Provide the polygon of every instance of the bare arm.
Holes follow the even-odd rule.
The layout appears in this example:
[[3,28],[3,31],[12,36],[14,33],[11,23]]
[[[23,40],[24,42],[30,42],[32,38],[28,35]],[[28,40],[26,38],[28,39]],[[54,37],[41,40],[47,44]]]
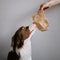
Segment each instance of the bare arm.
[[50,1],[45,3],[40,6],[40,10],[44,10],[51,7],[60,3],[60,0],[50,0]]

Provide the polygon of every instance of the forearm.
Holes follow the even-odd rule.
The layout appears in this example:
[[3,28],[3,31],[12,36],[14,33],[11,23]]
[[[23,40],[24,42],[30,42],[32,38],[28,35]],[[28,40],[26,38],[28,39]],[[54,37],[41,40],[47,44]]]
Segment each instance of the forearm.
[[52,0],[48,2],[47,1],[47,6],[48,4],[50,8],[51,7],[60,3],[60,0]]

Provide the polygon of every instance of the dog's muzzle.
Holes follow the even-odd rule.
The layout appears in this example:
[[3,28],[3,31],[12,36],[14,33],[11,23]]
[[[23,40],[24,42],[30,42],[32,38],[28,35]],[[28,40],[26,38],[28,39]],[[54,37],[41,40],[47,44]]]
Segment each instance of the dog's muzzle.
[[33,24],[29,26],[29,30],[31,31],[35,31],[33,30],[37,27],[35,26],[37,25]]

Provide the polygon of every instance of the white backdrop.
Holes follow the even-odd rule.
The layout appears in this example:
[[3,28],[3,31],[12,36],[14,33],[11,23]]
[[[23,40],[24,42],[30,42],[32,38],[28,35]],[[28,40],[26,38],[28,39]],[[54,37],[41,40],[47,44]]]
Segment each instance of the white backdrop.
[[[28,25],[32,23],[32,21],[31,17],[36,13],[39,8],[41,4],[49,0],[0,0],[0,60],[6,60],[7,56],[7,55],[10,49],[11,39],[11,38],[15,32],[20,26],[24,25]],[[33,60],[60,60],[60,5],[57,5],[53,7],[48,9],[48,10],[45,11],[45,13],[48,19],[50,24],[49,29],[48,31],[44,32],[42,32],[38,30],[36,32],[32,38],[31,40],[32,44],[32,56]]]

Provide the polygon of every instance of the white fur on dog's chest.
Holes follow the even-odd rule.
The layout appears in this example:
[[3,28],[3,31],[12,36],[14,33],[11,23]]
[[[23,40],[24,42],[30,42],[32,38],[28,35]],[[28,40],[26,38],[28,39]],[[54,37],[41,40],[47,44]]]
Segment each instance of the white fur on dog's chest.
[[31,60],[31,44],[30,40],[26,39],[28,40],[25,40],[23,48],[20,50],[21,58],[21,60]]
[[24,44],[22,48],[21,49],[17,49],[17,53],[20,53],[21,57],[20,60],[31,60],[31,41],[28,39],[27,38],[24,42]]

